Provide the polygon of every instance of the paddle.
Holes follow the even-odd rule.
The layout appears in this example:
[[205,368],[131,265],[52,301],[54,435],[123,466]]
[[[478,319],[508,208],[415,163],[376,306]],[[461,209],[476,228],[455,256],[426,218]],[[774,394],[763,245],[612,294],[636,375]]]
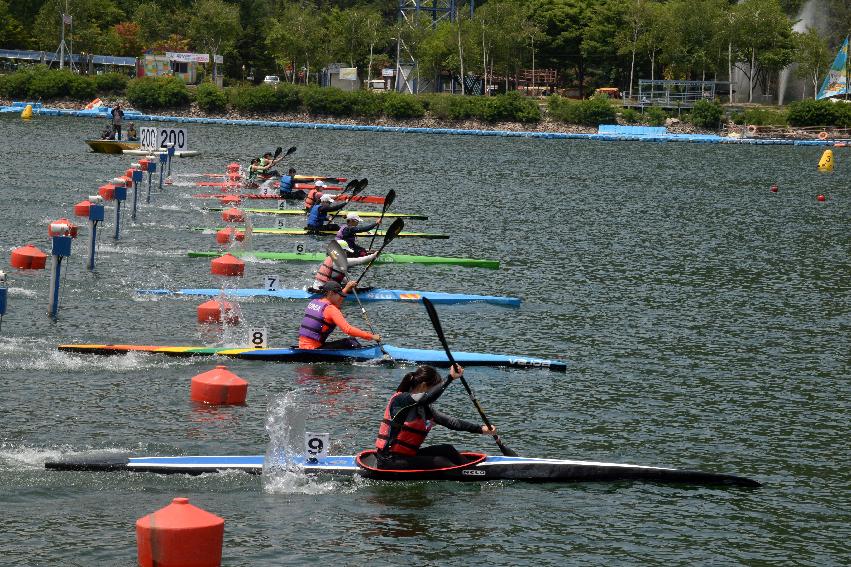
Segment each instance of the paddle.
[[[390,189],[385,199],[381,214],[377,223],[377,226],[380,226],[386,212],[395,199],[396,194],[394,189]],[[375,238],[377,234],[377,230],[373,235],[369,245],[366,249],[371,249],[373,245]]]
[[[336,240],[332,240],[328,245],[327,250],[332,259],[333,264],[337,269],[345,274],[348,270],[348,259],[345,252]],[[355,289],[353,287],[352,292],[361,309],[362,314],[372,334],[377,335],[369,317]],[[380,340],[376,340],[377,344],[384,355],[392,360],[392,358],[386,351]],[[356,283],[355,288],[358,287]]]
[[[329,225],[333,222],[337,215],[341,213],[346,206],[360,193],[361,193],[366,186],[366,183],[356,182],[353,187],[352,192],[352,198],[344,202],[344,205],[339,209],[329,218],[328,223]],[[365,182],[368,180],[363,180],[361,181]]]
[[[428,298],[423,297],[422,299],[436,333],[446,353],[448,360],[452,366],[457,366],[450,350],[444,334],[436,311],[434,306]],[[492,426],[471,389],[462,374],[460,379],[470,398],[486,426],[490,428]],[[516,452],[504,445],[498,435],[494,433],[493,437],[503,455],[508,456],[518,456]]]
[[404,228],[404,222],[402,218],[397,218],[386,231],[383,242],[375,256],[367,265],[356,281],[356,287],[384,249]]

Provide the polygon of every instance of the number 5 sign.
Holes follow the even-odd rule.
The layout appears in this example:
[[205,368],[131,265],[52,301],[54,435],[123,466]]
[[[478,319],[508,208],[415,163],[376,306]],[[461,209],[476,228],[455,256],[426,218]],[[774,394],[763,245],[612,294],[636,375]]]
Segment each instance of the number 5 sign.
[[307,459],[312,461],[326,458],[328,455],[328,448],[330,444],[330,433],[321,433],[305,432],[305,455]]

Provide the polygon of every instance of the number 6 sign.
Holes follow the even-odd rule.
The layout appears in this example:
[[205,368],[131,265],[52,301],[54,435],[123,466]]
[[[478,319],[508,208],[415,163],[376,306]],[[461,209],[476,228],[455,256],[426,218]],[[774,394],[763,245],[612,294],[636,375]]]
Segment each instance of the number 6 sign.
[[328,455],[328,449],[330,442],[330,433],[321,433],[305,432],[305,455],[307,459],[312,461],[326,458]]

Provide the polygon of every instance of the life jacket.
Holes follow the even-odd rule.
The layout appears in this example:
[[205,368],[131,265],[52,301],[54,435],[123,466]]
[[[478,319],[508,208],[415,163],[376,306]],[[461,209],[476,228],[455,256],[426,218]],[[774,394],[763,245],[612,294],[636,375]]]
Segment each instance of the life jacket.
[[299,329],[299,335],[324,343],[327,338],[336,327],[334,323],[329,323],[324,320],[324,311],[331,304],[322,299],[313,299],[306,307],[304,316]]
[[321,203],[316,203],[311,207],[307,220],[307,226],[313,228],[318,228],[325,224],[328,218],[327,212],[321,210],[322,208]]
[[340,227],[336,234],[335,239],[338,240],[343,240],[354,250],[356,250],[356,243],[357,233],[351,230],[346,224]]
[[317,194],[321,194],[322,192],[315,188],[309,191],[305,199],[304,204],[306,211],[310,211],[315,203],[320,199],[317,196]]
[[281,177],[280,182],[280,193],[283,194],[292,192],[293,187],[294,183],[294,180],[292,176],[287,175]]
[[333,258],[331,256],[327,256],[317,272],[315,277],[316,281],[323,283],[332,280],[342,284],[343,281],[346,275],[345,273],[337,269],[333,262]]
[[[403,392],[397,392],[390,399],[385,410],[383,420],[375,444],[377,451],[388,450],[392,453],[408,456],[415,456],[426,437],[432,426],[432,422],[424,419],[418,410],[411,412],[411,408],[405,408],[401,411],[409,412],[405,422],[399,427],[394,426],[393,418],[390,414],[390,408],[394,399]],[[394,431],[395,435],[390,437]],[[413,413],[413,419],[410,418]]]

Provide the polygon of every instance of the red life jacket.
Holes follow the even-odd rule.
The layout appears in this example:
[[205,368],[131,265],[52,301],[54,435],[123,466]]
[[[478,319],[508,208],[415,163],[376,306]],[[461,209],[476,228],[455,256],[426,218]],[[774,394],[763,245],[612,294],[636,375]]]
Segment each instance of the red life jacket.
[[[392,417],[390,413],[390,407],[395,397],[403,392],[397,392],[391,398],[387,405],[375,444],[376,450],[381,451],[387,449],[392,453],[408,456],[415,456],[426,437],[432,426],[431,422],[424,419],[419,412],[413,412],[414,418],[404,422],[400,428],[393,427]],[[396,435],[391,439],[391,428],[395,431]],[[401,411],[412,413],[410,408],[405,408]]]
[[333,258],[331,256],[327,256],[320,267],[315,277],[316,281],[323,283],[327,282],[330,279],[342,284],[346,274],[336,268],[333,262]]
[[322,192],[315,188],[309,191],[305,199],[304,204],[305,209],[309,212],[321,196]]

